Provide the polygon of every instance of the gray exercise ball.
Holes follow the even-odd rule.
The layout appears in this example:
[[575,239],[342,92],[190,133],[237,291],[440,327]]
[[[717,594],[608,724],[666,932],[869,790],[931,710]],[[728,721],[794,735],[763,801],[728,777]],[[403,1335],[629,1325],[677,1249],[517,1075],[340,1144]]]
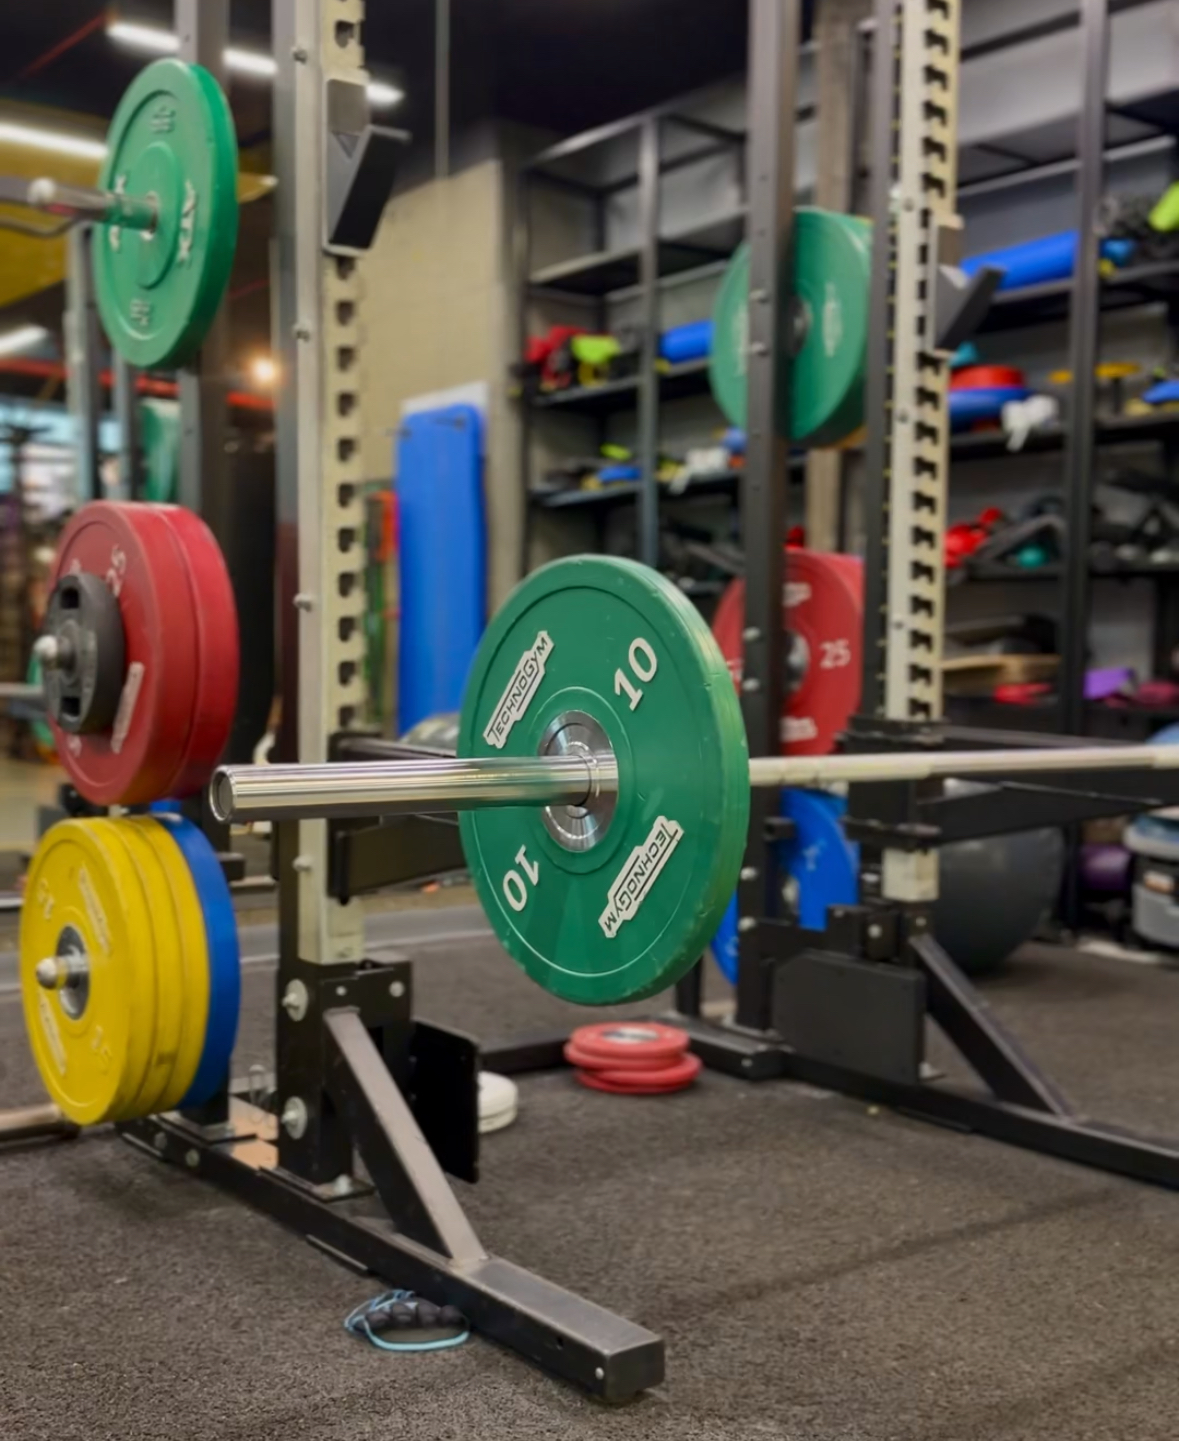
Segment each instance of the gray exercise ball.
[[[1061,883],[1065,852],[1063,835],[1058,829],[1045,828],[953,843],[941,849],[939,896],[934,908],[934,930],[938,941],[960,968],[971,976],[991,972],[1032,935],[1055,903]],[[983,788],[967,782],[947,782],[947,790],[961,794]]]

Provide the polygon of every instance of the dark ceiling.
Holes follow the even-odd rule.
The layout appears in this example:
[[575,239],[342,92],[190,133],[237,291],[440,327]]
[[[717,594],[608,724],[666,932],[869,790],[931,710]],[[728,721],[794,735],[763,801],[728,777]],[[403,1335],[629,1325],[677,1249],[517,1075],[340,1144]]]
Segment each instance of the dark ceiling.
[[[745,60],[747,7],[743,0],[451,0],[451,121],[456,153],[465,130],[495,118],[563,135],[631,113],[743,70]],[[170,0],[131,0],[113,7],[94,0],[57,0],[21,4],[7,0],[0,23],[0,114],[6,100],[49,105],[106,118],[147,56],[112,43],[104,29],[108,14],[171,28]],[[364,30],[367,64],[375,78],[392,80],[406,91],[404,102],[376,118],[412,132],[414,154],[422,158],[433,151],[435,0],[369,0]],[[230,301],[234,348],[239,356],[266,343],[268,324],[266,276],[269,203],[247,206]],[[269,85],[240,75],[231,82],[231,98],[242,148],[264,144],[269,136]],[[270,0],[231,0],[231,41],[241,47],[269,50]],[[62,296],[59,288],[9,311],[0,324],[31,320],[59,329]]]
[[[453,122],[456,126],[493,117],[568,133],[645,107],[741,70],[745,60],[746,6],[741,0],[451,0]],[[170,27],[172,7],[167,0],[132,0],[114,7],[91,0],[67,0],[19,5],[9,0],[1,24],[0,98],[40,102],[107,116],[143,58],[110,42],[103,32],[104,14],[114,10],[128,18]],[[397,78],[408,92],[396,120],[418,136],[432,126],[435,0],[388,0],[369,4],[363,33],[370,68],[377,76]],[[270,0],[232,0],[232,39],[239,45],[269,50]],[[239,78],[233,95],[244,139],[253,127],[243,122],[265,117],[264,87]]]

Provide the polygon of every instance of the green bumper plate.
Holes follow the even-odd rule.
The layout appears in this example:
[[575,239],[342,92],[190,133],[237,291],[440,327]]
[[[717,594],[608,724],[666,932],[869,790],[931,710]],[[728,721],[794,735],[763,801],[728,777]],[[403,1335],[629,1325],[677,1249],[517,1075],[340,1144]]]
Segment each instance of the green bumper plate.
[[631,561],[604,557],[580,557],[553,563],[524,580],[490,624],[469,678],[460,724],[460,756],[536,756],[552,721],[575,712],[590,717],[604,731],[617,759],[620,786],[613,815],[596,845],[586,850],[569,850],[548,831],[542,809],[521,807],[459,814],[465,855],[484,910],[504,947],[534,980],[556,996],[587,1005],[614,1004],[648,997],[674,983],[696,961],[714,933],[734,889],[746,842],[750,797],[747,747],[740,710],[728,668],[701,616],[679,591],[656,572]]
[[[803,207],[795,212],[793,292],[801,308],[805,335],[792,363],[789,405],[776,417],[780,433],[799,444],[828,447],[842,442],[863,424],[872,226],[860,218]],[[744,244],[734,255],[721,284],[714,310],[714,344],[709,366],[713,394],[731,425],[747,426],[749,248]]]
[[114,225],[100,227],[93,246],[96,298],[106,333],[118,353],[136,367],[176,367],[195,357],[221,302],[231,273],[238,231],[237,148],[232,118],[225,95],[207,70],[172,58],[147,65],[123,95],[108,133],[108,154],[98,183],[104,188],[156,199],[159,220],[153,232],[141,232]]
[[[43,717],[31,721],[31,729],[36,745],[46,755],[52,755],[55,750],[55,742],[53,734],[47,721]],[[40,659],[34,654],[30,659],[26,674],[26,683],[38,687],[43,686],[44,677]]]
[[154,503],[175,503],[178,497],[179,473],[180,414],[178,401],[149,398],[140,401],[140,427],[144,474],[142,499]]

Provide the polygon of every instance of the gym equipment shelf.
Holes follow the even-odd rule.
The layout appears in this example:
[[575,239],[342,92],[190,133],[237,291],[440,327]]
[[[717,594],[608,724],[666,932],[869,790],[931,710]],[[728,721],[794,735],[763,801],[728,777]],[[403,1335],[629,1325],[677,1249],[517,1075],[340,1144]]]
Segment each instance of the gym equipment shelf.
[[[746,214],[744,175],[745,131],[682,112],[696,103],[692,97],[683,97],[565,140],[538,154],[522,168],[514,238],[519,296],[517,354],[523,356],[534,324],[576,316],[579,323],[607,332],[623,304],[627,323],[640,337],[638,373],[617,381],[539,398],[519,406],[521,490],[535,502],[533,430],[542,414],[574,416],[597,422],[596,442],[588,439],[580,448],[589,454],[608,439],[607,425],[612,414],[634,411],[637,433],[634,448],[642,481],[612,497],[637,501],[638,558],[655,567],[659,559],[659,508],[664,491],[656,479],[660,403],[709,391],[706,365],[692,362],[662,372],[659,363],[660,295],[671,286],[695,283],[722,269],[744,237]],[[737,202],[707,218],[681,224],[660,212],[666,177],[709,160],[730,164]],[[585,223],[583,239],[596,248],[540,267],[535,262],[536,221],[531,196],[542,189],[564,196],[571,213]],[[634,148],[633,168],[609,181],[598,182],[581,162],[628,144]],[[611,205],[623,196],[634,202],[637,225],[624,246],[611,246]],[[540,319],[532,312],[546,308],[550,320]],[[564,435],[559,450],[571,446]]]
[[[951,439],[951,454],[954,460],[982,460],[1018,456],[1026,453],[1059,451],[1064,447],[1066,432],[1064,427],[1058,424],[1032,432],[1019,451],[1011,452],[1007,446],[1007,437],[999,431],[957,435]],[[1151,414],[1110,416],[1097,419],[1094,433],[1096,443],[1104,445],[1144,443],[1157,441],[1174,443],[1179,437],[1179,410],[1160,410]]]
[[[577,387],[541,394],[528,401],[534,408],[543,410],[552,409],[598,415],[634,409],[639,389],[639,376],[633,375],[593,386]],[[666,400],[710,394],[708,359],[700,359],[657,368],[660,399]]]
[[[585,297],[602,297],[640,284],[640,250],[637,246],[597,252],[547,266],[530,274],[528,283],[531,289]],[[745,209],[738,209],[658,238],[659,278],[664,279],[727,260],[744,236]]]
[[[598,489],[574,489],[532,492],[531,497],[534,504],[545,509],[561,509],[581,507],[606,507],[634,499],[641,489],[641,481],[626,481],[611,484]],[[681,491],[674,491],[664,485],[661,490],[661,502],[696,498],[707,495],[730,494],[736,491],[740,476],[740,471],[726,471],[715,475],[703,476],[693,480]],[[792,470],[801,473],[805,463],[800,455],[792,464]]]
[[[1074,277],[999,293],[994,297],[989,311],[979,326],[981,332],[1001,331],[1068,319],[1076,282]],[[1179,261],[1159,261],[1120,269],[1100,279],[1098,287],[1099,308],[1103,311],[1120,310],[1142,305],[1176,300],[1179,296]]]
[[[968,559],[960,573],[965,581],[1020,583],[1024,581],[1059,581],[1063,572],[1059,561],[1027,569],[998,562],[981,562],[973,565]],[[1119,561],[1091,561],[1089,571],[1091,577],[1117,579],[1161,578],[1179,575],[1179,562],[1167,561],[1155,563],[1144,560],[1131,562]]]

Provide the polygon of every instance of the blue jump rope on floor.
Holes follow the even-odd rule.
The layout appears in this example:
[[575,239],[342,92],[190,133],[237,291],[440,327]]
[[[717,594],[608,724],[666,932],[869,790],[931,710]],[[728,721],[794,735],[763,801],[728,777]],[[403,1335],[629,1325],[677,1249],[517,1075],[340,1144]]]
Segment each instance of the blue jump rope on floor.
[[416,1311],[419,1299],[412,1291],[398,1289],[387,1292],[355,1308],[345,1319],[344,1326],[349,1333],[367,1340],[374,1346],[383,1351],[409,1353],[438,1351],[453,1348],[465,1342],[470,1337],[470,1327],[465,1322],[462,1330],[455,1335],[427,1341],[389,1341],[375,1331],[371,1323],[376,1311],[386,1311],[395,1304],[402,1304]]

